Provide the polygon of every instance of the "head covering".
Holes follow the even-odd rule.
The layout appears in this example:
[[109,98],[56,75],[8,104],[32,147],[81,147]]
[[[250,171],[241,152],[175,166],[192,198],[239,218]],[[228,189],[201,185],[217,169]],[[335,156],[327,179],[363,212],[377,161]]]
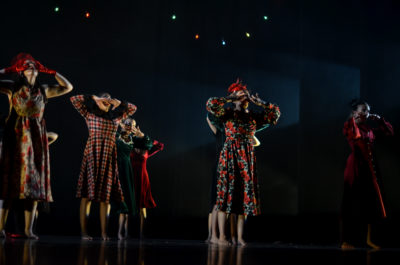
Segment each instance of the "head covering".
[[36,64],[37,61],[29,54],[27,53],[19,53],[18,55],[14,57],[11,61],[11,65],[15,65],[16,67],[16,69],[23,69],[24,64],[26,60],[29,60]]
[[228,91],[230,93],[231,93],[243,90],[247,90],[247,86],[243,84],[242,83],[240,79],[238,78],[235,83],[233,83],[229,86]]

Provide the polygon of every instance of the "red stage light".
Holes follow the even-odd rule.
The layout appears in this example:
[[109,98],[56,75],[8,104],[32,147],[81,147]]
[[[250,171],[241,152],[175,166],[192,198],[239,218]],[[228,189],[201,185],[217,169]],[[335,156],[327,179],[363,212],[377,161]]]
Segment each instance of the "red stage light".
[[90,17],[90,13],[88,12],[86,12],[85,15],[86,18],[89,18]]

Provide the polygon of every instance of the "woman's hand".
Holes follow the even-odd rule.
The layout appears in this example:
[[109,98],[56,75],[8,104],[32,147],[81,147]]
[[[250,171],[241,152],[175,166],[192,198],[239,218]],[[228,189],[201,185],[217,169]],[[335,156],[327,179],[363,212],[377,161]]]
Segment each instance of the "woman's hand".
[[248,97],[251,102],[259,106],[266,105],[266,102],[261,99],[258,94],[257,92],[255,95],[250,95],[248,92]]
[[108,101],[112,106],[113,104],[113,106],[112,110],[116,109],[121,103],[122,102],[117,99],[109,99]]
[[381,117],[377,114],[370,114],[368,118],[372,120],[377,121],[381,119]]

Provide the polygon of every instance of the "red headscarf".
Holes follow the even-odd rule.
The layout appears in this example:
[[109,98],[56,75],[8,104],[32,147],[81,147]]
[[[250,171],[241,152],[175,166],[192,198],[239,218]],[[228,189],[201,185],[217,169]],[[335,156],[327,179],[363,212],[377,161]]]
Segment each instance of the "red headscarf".
[[236,82],[231,84],[228,89],[228,92],[231,93],[243,90],[247,90],[247,86],[242,84],[241,80],[238,78]]

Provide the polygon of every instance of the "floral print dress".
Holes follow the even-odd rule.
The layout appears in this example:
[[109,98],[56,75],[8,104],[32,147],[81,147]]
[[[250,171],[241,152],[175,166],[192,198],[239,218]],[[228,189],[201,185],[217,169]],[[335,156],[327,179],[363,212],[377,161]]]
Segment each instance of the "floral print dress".
[[[89,135],[84,152],[77,188],[77,198],[87,198],[92,201],[109,203],[111,201],[119,202],[124,200],[123,194],[118,176],[117,155],[116,136],[118,125],[121,120],[133,114],[136,110],[136,106],[129,103],[123,103],[116,109],[107,113],[100,111],[95,104],[93,99],[90,96],[78,95],[70,98],[73,105],[80,114],[84,117],[89,131]],[[91,102],[92,109],[88,107]]]
[[50,168],[48,142],[45,123],[43,116],[46,100],[43,89],[36,87],[29,87],[24,85],[13,93],[10,102],[12,107],[10,115],[6,123],[3,138],[2,154],[0,162],[0,175],[2,179],[1,196],[2,199],[28,199],[52,202],[52,196],[50,182]]
[[217,200],[216,198],[217,209],[229,213],[242,214],[246,216],[252,215],[255,216],[260,214],[259,192],[257,176],[255,167],[256,161],[252,140],[256,130],[272,124],[276,124],[280,116],[280,112],[278,106],[271,104],[263,106],[263,111],[259,113],[249,110],[249,112],[241,111],[236,111],[225,106],[229,102],[224,98],[210,98],[207,102],[206,107],[209,112],[217,117],[224,124],[225,136],[225,142],[219,157],[219,163],[217,171]]

